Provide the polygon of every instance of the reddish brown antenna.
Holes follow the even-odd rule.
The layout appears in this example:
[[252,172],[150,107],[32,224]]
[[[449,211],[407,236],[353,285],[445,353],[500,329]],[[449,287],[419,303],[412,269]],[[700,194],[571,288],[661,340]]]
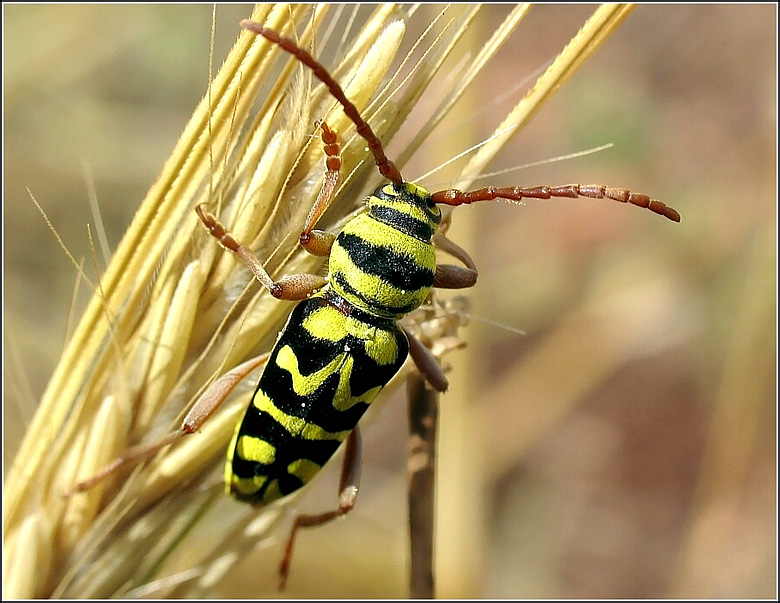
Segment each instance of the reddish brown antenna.
[[[571,198],[585,197],[609,199],[646,208],[675,222],[680,222],[680,214],[660,201],[626,189],[595,185],[568,184],[561,186],[511,187],[487,187],[466,193],[454,188],[431,193],[431,200],[435,203],[455,206],[488,200],[503,199],[519,201],[524,198],[546,199],[562,197]],[[250,20],[241,20],[240,27],[262,36],[291,54],[312,70],[315,76],[325,84],[330,92],[342,106],[346,114],[356,126],[358,133],[366,140],[381,174],[395,185],[400,186],[404,181],[397,166],[385,156],[381,142],[339,85],[328,72],[325,67],[292,40],[280,35],[275,31]]]
[[465,192],[455,189],[450,189],[432,193],[431,197],[434,202],[448,205],[455,206],[486,200],[505,199],[518,201],[524,198],[549,199],[555,197],[561,197],[574,198],[581,197],[610,199],[624,203],[630,203],[650,210],[675,222],[680,222],[680,214],[660,201],[653,199],[646,195],[632,192],[626,189],[609,187],[602,185],[592,185],[570,184],[561,186],[511,187],[502,188],[488,187],[469,192]]
[[296,57],[299,61],[310,68],[316,77],[324,83],[330,92],[342,106],[347,116],[355,123],[358,133],[366,140],[381,174],[395,185],[400,186],[404,181],[397,166],[385,156],[382,144],[369,125],[362,117],[356,107],[346,96],[343,90],[323,66],[305,50],[301,48],[291,39],[281,36],[273,30],[265,27],[256,22],[249,20],[243,20],[239,23],[242,28],[262,36]]

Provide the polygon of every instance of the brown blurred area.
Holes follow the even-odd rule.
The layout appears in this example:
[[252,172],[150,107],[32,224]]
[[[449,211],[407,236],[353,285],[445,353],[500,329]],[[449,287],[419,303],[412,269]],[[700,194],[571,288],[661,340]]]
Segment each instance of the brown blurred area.
[[[480,282],[469,294],[474,318],[464,333],[470,347],[450,356],[452,387],[441,403],[437,571],[440,597],[536,598],[776,597],[776,245],[777,241],[776,134],[776,6],[662,6],[640,6],[489,167],[495,171],[614,142],[608,151],[480,180],[475,185],[598,183],[627,187],[662,200],[683,214],[679,226],[635,208],[594,200],[529,201],[523,208],[501,202],[456,210],[452,237],[469,250],[480,268]],[[8,465],[67,337],[88,296],[83,284],[73,303],[75,272],[25,191],[29,188],[88,275],[105,265],[89,201],[93,186],[110,250],[114,248],[207,86],[211,6],[4,5],[4,456]],[[360,502],[349,519],[300,536],[288,595],[302,597],[403,597],[405,593],[405,409],[400,395],[364,430],[366,454]],[[591,6],[540,6],[535,8],[459,106],[460,114],[403,171],[411,179],[489,135],[530,84],[511,90],[551,60],[591,13]],[[219,593],[227,597],[277,596],[271,585],[281,547],[278,543],[241,563]],[[249,7],[218,6],[214,69],[219,68]],[[336,502],[336,470],[331,466],[300,503],[308,511]],[[474,22],[474,39],[487,38],[510,7],[490,6]],[[446,188],[453,173],[440,172],[423,183],[431,189]],[[409,24],[409,40],[414,41],[428,19],[418,14]],[[525,336],[485,323],[479,317],[524,330]],[[86,224],[91,224],[98,259],[92,259]]]

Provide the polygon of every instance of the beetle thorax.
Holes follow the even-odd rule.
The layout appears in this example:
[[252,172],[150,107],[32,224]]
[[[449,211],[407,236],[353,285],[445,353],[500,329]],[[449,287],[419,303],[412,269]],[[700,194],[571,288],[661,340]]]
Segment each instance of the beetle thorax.
[[410,183],[405,183],[400,187],[388,184],[377,189],[368,201],[368,210],[348,222],[337,238],[331,251],[329,268],[331,287],[350,303],[364,311],[380,317],[397,319],[421,305],[429,295],[436,268],[436,256],[431,240],[441,220],[440,209],[430,201],[430,194],[424,189]]

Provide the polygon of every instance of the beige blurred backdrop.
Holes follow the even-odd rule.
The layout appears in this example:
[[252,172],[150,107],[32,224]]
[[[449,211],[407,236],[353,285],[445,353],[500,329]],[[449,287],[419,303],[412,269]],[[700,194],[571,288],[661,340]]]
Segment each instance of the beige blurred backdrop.
[[[463,333],[470,347],[451,356],[453,390],[442,399],[437,561],[441,597],[776,597],[776,6],[641,6],[499,156],[490,169],[504,169],[613,142],[615,147],[597,154],[494,177],[478,185],[605,183],[653,195],[682,212],[679,226],[646,212],[601,201],[569,200],[476,206],[456,211],[453,238],[471,251],[480,268],[480,282],[469,294],[473,319]],[[95,225],[89,197],[97,198],[109,251],[115,246],[207,86],[211,6],[4,5],[4,455],[7,468],[67,337],[87,298],[83,286],[73,303],[75,272],[26,193],[30,188],[73,255],[95,274],[86,225]],[[300,536],[288,594],[301,597],[403,597],[405,593],[405,407],[399,396],[364,430],[366,453],[360,503],[348,520]],[[411,179],[487,136],[593,10],[590,6],[537,6],[461,103],[459,114],[403,171]],[[267,586],[281,552],[278,543],[247,558],[223,585],[222,597],[276,596]],[[222,5],[217,10],[214,70],[226,55],[251,7]],[[332,466],[300,505],[311,510],[335,500],[337,473]],[[510,7],[487,6],[474,24],[475,39],[485,39]],[[409,45],[438,7],[426,6],[409,24]],[[443,171],[423,183],[433,189],[447,187],[452,175]],[[486,323],[479,317],[525,331],[524,335]],[[96,265],[106,265],[99,241]]]

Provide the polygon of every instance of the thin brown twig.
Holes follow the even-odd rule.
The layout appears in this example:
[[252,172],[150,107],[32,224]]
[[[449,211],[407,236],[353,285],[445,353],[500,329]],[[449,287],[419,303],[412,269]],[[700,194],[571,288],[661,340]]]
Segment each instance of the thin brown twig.
[[407,390],[409,401],[409,427],[410,431],[408,457],[408,467],[409,489],[408,495],[410,540],[410,573],[409,594],[410,598],[434,598],[435,582],[433,563],[434,508],[435,502],[436,436],[438,420],[438,393],[426,386],[425,378],[418,374],[412,374],[407,380]]

